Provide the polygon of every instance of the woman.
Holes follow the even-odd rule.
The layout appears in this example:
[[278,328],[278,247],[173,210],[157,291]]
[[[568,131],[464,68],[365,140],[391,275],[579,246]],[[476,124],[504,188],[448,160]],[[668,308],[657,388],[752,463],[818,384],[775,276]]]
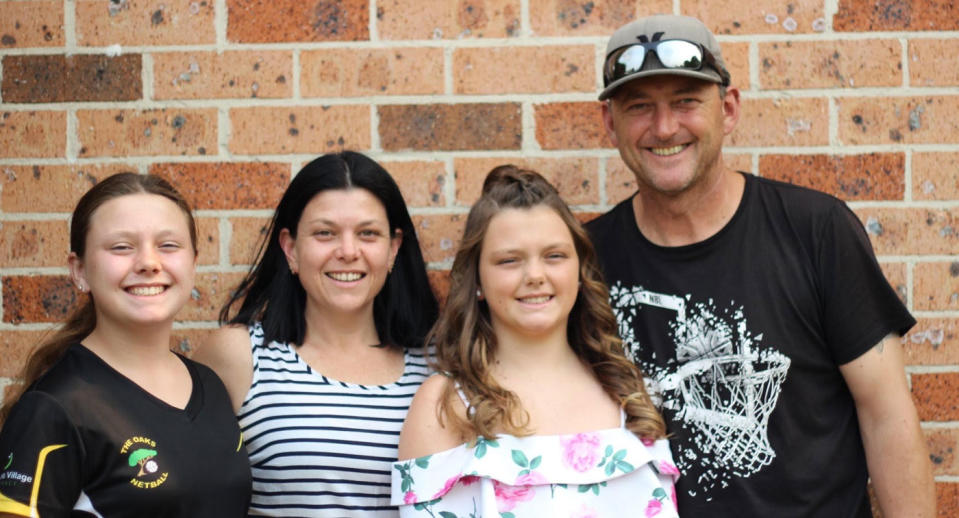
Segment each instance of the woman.
[[[208,344],[200,348],[195,358],[210,365],[225,381],[247,443],[254,479],[251,514],[283,516],[396,516],[398,510],[389,503],[390,465],[395,458],[400,428],[413,395],[428,373],[421,345],[436,315],[436,302],[431,291],[411,219],[396,183],[380,165],[357,152],[324,155],[305,166],[292,180],[277,208],[257,261],[221,314],[221,320],[231,324],[215,332]],[[235,316],[229,317],[235,304],[240,304]]]
[[664,424],[645,391],[641,374],[624,356],[591,245],[583,229],[551,185],[537,173],[503,165],[488,174],[481,197],[469,213],[462,243],[452,266],[449,299],[429,339],[436,348],[437,375],[428,379],[415,397],[402,433],[399,449],[400,461],[393,468],[393,502],[403,505],[400,516],[677,516],[671,496],[676,471],[666,442]]
[[98,183],[81,198],[71,216],[69,274],[81,294],[88,294],[66,323],[29,356],[21,381],[0,413],[0,450],[4,467],[0,477],[0,516],[194,516],[239,517],[246,514],[250,496],[250,468],[225,387],[211,370],[169,351],[173,318],[188,300],[193,287],[197,251],[195,223],[185,200],[163,178],[122,172]]

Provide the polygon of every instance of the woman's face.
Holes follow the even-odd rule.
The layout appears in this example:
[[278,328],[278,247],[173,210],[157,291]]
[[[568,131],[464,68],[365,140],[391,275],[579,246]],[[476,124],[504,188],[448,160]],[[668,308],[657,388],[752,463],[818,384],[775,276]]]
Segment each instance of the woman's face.
[[488,305],[493,329],[501,343],[513,336],[524,339],[554,337],[559,333],[565,335],[569,314],[576,300],[578,291],[579,261],[570,230],[554,209],[544,205],[538,205],[528,209],[504,209],[491,219],[482,244],[479,261],[480,292]]
[[72,253],[69,260],[72,278],[84,290],[90,289],[97,313],[97,325],[138,326],[154,324],[171,325],[175,315],[188,301],[194,285],[196,254],[191,243],[188,217],[174,202],[162,196],[144,193],[121,196],[105,202],[92,213],[88,232],[85,238],[85,254],[81,259]]
[[391,238],[389,224],[384,206],[373,194],[363,188],[324,190],[309,201],[300,217],[296,235],[291,235],[288,229],[281,229],[280,242],[292,271],[296,273],[307,294],[307,316],[314,310],[353,316],[367,311],[372,320],[372,302],[382,288],[402,241],[399,229]]

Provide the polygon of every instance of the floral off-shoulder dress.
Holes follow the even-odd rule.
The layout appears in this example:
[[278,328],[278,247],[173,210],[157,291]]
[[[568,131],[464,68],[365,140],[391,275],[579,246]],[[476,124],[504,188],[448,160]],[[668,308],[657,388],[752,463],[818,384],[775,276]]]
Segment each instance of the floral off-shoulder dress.
[[479,438],[474,442],[431,455],[395,463],[392,472],[392,505],[400,505],[400,517],[466,518],[524,518],[677,517],[674,484],[680,473],[673,463],[667,440],[645,442],[623,427],[569,435],[544,435],[520,437],[501,435],[494,440]]

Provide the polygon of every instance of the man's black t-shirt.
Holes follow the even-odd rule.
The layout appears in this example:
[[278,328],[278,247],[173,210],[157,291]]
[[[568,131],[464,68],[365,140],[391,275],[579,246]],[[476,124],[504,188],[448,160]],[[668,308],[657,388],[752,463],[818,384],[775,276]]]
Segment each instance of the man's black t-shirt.
[[143,390],[81,345],[75,345],[18,401],[0,432],[0,511],[24,516],[59,517],[73,516],[136,517],[246,517],[251,492],[251,478],[248,458],[228,395],[220,379],[208,368],[182,357],[192,377],[193,389],[185,409],[174,408]]
[[627,352],[644,372],[661,401],[675,460],[683,473],[676,489],[682,516],[871,517],[866,489],[867,471],[854,402],[838,367],[859,357],[891,333],[904,334],[915,322],[882,274],[860,221],[839,199],[812,190],[747,175],[744,196],[732,220],[714,236],[689,246],[663,247],[651,243],[639,232],[630,199],[587,225],[597,249]]

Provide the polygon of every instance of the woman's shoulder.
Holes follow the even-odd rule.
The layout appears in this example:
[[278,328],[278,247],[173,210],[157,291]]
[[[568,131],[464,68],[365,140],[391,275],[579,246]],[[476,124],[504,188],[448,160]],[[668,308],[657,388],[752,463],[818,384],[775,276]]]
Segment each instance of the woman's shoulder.
[[[420,457],[452,448],[465,442],[459,432],[452,427],[448,417],[444,418],[439,411],[441,402],[449,397],[452,380],[443,374],[434,374],[425,380],[418,389],[412,401],[401,432],[399,447],[399,458],[404,459]],[[454,412],[462,411],[465,416],[465,407],[460,406],[451,405]]]

